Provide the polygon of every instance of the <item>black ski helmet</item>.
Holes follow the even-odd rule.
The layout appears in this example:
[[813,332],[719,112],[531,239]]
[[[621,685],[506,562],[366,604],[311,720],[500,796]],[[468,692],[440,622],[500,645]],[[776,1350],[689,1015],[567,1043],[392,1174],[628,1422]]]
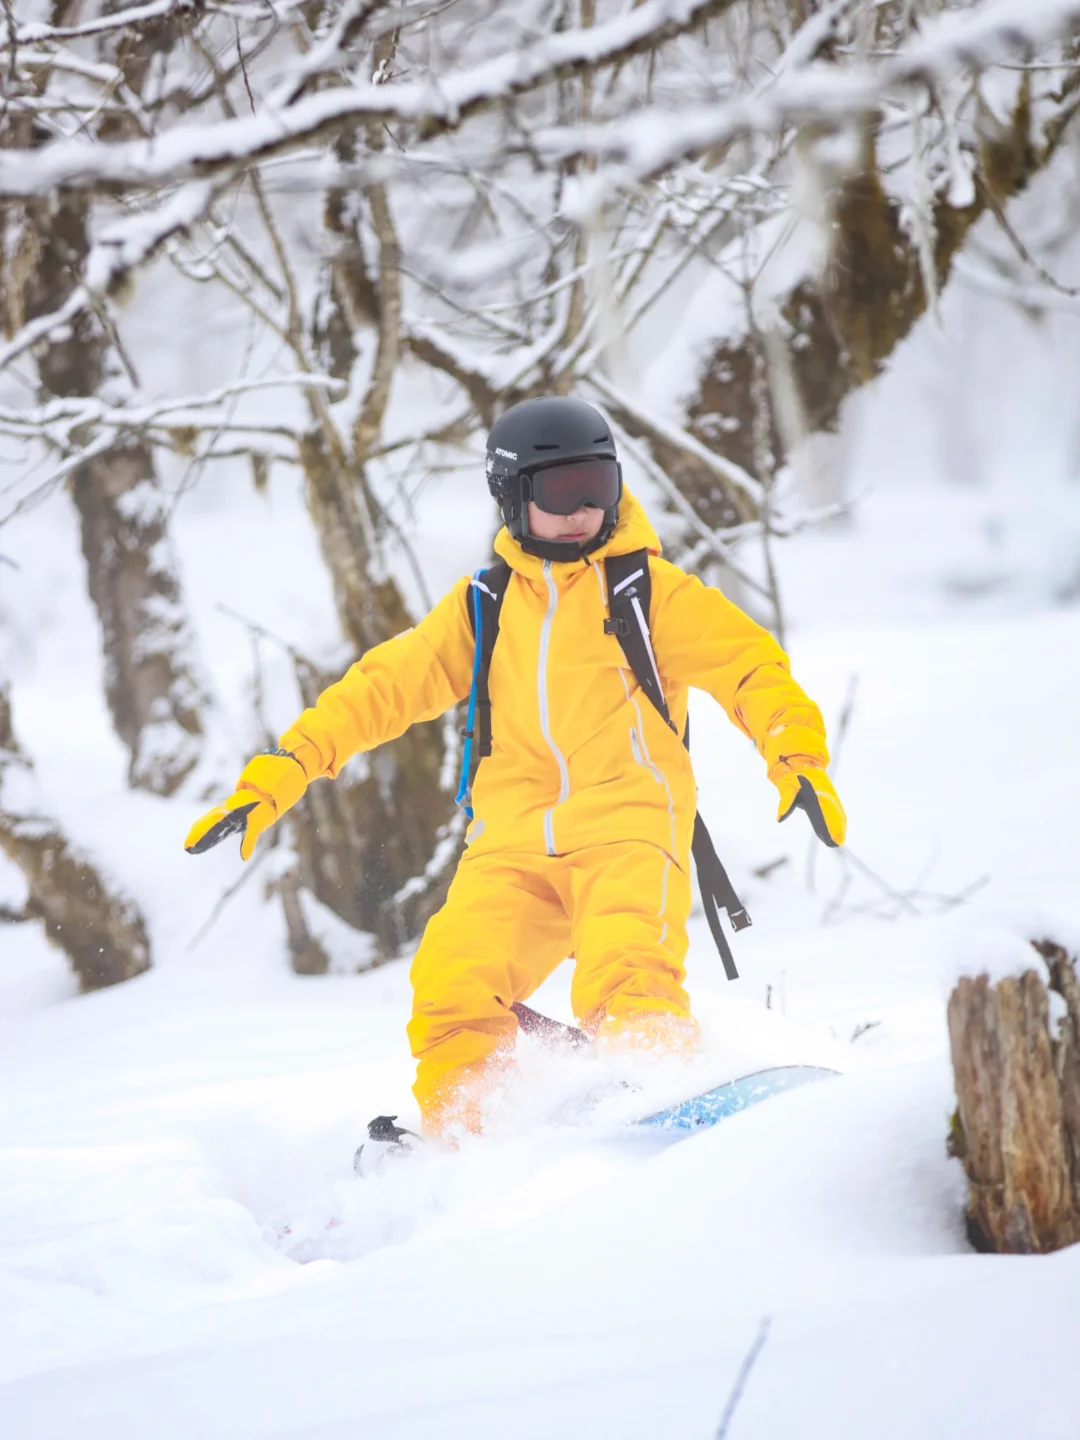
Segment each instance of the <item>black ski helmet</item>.
[[610,425],[597,409],[581,400],[560,396],[548,396],[526,400],[510,408],[496,421],[487,439],[486,471],[489,490],[500,505],[505,526],[526,552],[550,560],[576,560],[606,543],[618,521],[618,499],[606,509],[599,533],[586,544],[540,539],[529,534],[528,503],[531,498],[535,472],[572,461],[606,459],[615,463],[619,473],[619,492],[621,496],[621,475]]

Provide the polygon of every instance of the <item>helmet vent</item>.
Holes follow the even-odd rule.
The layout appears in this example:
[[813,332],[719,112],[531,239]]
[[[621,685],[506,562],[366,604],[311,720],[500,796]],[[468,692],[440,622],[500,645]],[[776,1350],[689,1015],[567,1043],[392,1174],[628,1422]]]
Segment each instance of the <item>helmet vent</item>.
[[545,451],[556,450],[562,447],[557,442],[547,443],[536,442],[533,448],[539,451]]

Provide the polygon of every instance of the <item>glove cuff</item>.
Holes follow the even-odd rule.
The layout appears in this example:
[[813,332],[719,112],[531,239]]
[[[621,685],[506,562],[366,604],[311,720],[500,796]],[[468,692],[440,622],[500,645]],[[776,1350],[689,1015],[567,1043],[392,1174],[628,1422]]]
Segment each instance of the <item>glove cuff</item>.
[[768,767],[767,774],[770,781],[779,789],[797,791],[797,780],[799,775],[805,775],[813,780],[814,775],[827,775],[825,765],[801,755],[794,755],[779,758]]
[[278,819],[303,796],[307,787],[307,775],[302,765],[290,751],[278,749],[255,756],[242,771],[237,784],[237,792],[250,792],[273,808]]
[[762,751],[771,772],[775,766],[789,765],[794,769],[800,763],[822,769],[827,767],[829,755],[824,735],[819,731],[801,726],[788,726],[774,734],[766,736]]

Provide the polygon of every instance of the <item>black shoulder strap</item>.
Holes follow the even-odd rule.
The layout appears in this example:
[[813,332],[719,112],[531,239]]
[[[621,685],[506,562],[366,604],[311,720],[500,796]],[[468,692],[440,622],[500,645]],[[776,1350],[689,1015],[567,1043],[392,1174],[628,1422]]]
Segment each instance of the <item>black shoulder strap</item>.
[[469,593],[468,615],[474,638],[477,632],[477,607],[481,618],[479,663],[476,678],[476,745],[473,753],[476,761],[491,754],[491,706],[489,688],[490,665],[495,642],[498,636],[502,604],[512,573],[511,568],[504,560],[497,563],[473,577]]
[[[609,617],[604,623],[605,633],[615,635],[642,690],[668,725],[675,729],[666,701],[649,631],[651,584],[648,552],[645,549],[605,559]],[[692,848],[705,915],[729,981],[739,976],[720,922],[719,909],[725,909],[735,932],[752,924],[717,853],[700,811],[695,818]],[[682,739],[689,750],[689,721]]]
[[652,645],[649,627],[651,595],[651,577],[647,550],[642,549],[626,554],[609,556],[605,561],[609,617],[604,623],[604,631],[617,637],[632,671],[648,698],[668,725],[675,729],[667,705]]

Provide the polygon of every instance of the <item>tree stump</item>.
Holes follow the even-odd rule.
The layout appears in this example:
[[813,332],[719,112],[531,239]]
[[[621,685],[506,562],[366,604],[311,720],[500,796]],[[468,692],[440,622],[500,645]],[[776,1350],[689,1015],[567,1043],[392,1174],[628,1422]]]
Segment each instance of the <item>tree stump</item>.
[[21,868],[29,893],[23,912],[9,918],[43,921],[46,938],[66,954],[84,992],[119,983],[146,971],[152,962],[147,926],[135,903],[109,883],[91,859],[68,841],[56,821],[40,812],[31,762],[17,744],[12,725],[10,702],[6,688],[0,683],[0,849]]
[[1066,1012],[1052,1036],[1050,1024],[1050,1003],[1046,980],[1035,968],[992,985],[987,975],[960,978],[948,1003],[948,1023],[958,1106],[950,1139],[950,1152],[962,1160],[970,1185],[966,1216],[969,1237],[977,1250],[1019,1254],[1046,1253],[1080,1241],[1080,987],[1074,962],[1060,946],[1046,940],[1034,946],[1047,963],[1049,988],[1064,998]]

